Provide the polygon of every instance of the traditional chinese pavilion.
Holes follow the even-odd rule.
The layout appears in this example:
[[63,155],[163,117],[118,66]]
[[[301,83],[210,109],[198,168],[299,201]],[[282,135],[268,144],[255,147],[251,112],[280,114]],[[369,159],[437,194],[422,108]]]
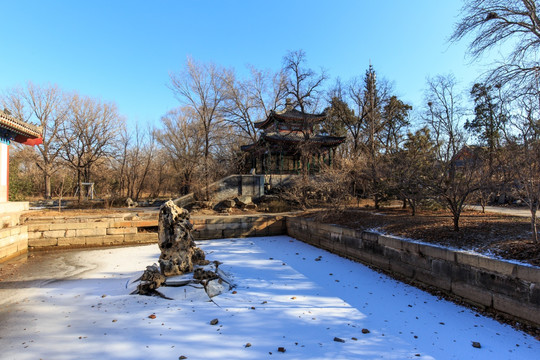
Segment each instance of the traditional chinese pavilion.
[[42,143],[42,128],[25,122],[14,117],[6,110],[0,110],[0,203],[7,202],[9,198],[8,196],[9,184],[9,146],[12,141],[27,145],[38,145]]
[[255,127],[262,130],[258,142],[241,147],[242,150],[249,153],[247,165],[258,174],[294,174],[306,170],[310,173],[318,172],[322,164],[331,165],[335,154],[335,150],[338,145],[345,141],[345,137],[340,137],[318,134],[314,132],[315,125],[325,120],[327,114],[308,114],[294,109],[288,98],[286,108],[281,111],[272,111],[265,120],[255,123]]

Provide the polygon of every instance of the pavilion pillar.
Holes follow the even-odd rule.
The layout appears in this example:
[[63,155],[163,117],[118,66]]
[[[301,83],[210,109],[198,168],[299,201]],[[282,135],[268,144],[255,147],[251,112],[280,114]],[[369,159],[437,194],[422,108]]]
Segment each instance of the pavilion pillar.
[[9,146],[2,142],[0,145],[0,202],[7,202],[9,198],[8,195],[9,191],[8,187],[9,181],[8,182],[9,176]]
[[328,164],[331,168],[332,164],[332,149],[329,149],[329,162]]

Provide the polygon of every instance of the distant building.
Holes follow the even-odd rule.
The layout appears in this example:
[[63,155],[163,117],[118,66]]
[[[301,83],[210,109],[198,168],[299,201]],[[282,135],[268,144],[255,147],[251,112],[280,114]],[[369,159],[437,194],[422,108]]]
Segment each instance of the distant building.
[[481,164],[486,156],[488,151],[486,147],[479,146],[473,145],[465,145],[456,153],[452,159],[456,167],[460,168],[467,166],[477,166]]
[[6,110],[0,110],[0,203],[8,202],[9,196],[9,146],[12,141],[31,146],[42,144],[42,128],[25,122],[14,117]]
[[265,120],[255,123],[255,127],[262,130],[259,140],[255,143],[240,148],[249,154],[247,166],[254,170],[258,174],[295,174],[305,170],[311,173],[318,172],[322,164],[331,165],[334,157],[336,147],[345,141],[345,137],[340,137],[315,134],[314,129],[315,125],[325,120],[327,114],[307,114],[294,109],[288,98],[286,108],[282,111],[272,111]]

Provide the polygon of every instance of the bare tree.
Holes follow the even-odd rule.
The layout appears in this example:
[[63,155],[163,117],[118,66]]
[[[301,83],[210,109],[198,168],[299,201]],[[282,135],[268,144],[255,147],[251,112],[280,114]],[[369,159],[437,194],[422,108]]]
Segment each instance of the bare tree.
[[286,85],[286,95],[293,97],[293,107],[299,107],[302,113],[313,112],[315,111],[323,94],[322,91],[322,85],[328,77],[326,73],[322,68],[319,74],[311,69],[306,67],[306,53],[302,50],[291,51],[286,54],[283,60],[283,71],[287,76]]
[[501,63],[493,69],[489,77],[496,83],[503,84],[510,83],[514,84],[516,90],[526,91],[538,83],[540,67],[538,60],[538,51],[540,47],[540,22],[538,4],[538,0],[466,0],[461,12],[461,19],[457,24],[451,37],[450,41],[459,41],[472,34],[472,40],[469,45],[469,54],[474,58],[478,58],[487,51],[505,43],[512,47],[511,51]]
[[145,182],[147,178],[154,160],[156,151],[154,132],[148,127],[144,132],[137,123],[133,129],[129,129],[125,128],[121,136],[122,140],[122,150],[120,158],[120,176],[121,190],[125,184],[127,192],[127,197],[131,198],[138,201],[145,186]]
[[203,159],[205,146],[204,139],[204,131],[201,125],[192,115],[192,110],[190,106],[183,108],[178,108],[170,111],[160,119],[164,128],[156,131],[156,140],[165,151],[177,175],[180,185],[180,194],[187,194],[193,190],[194,175],[203,173]]
[[163,194],[167,195],[168,193],[170,198],[174,194],[178,194],[178,190],[174,187],[177,183],[178,172],[174,168],[169,154],[166,149],[158,145],[156,148],[156,153],[154,160],[150,169],[147,183],[151,185],[149,189],[148,188],[150,197],[155,198],[159,197]]
[[112,156],[118,132],[121,127],[123,120],[118,113],[115,105],[111,103],[105,103],[95,99],[74,95],[70,110],[68,121],[64,124],[60,138],[62,149],[61,155],[71,166],[77,172],[77,180],[79,191],[78,201],[81,201],[82,182],[90,182],[92,167],[101,160],[106,158]]
[[268,71],[260,71],[250,66],[250,77],[245,80],[239,80],[233,76],[229,76],[225,78],[226,92],[226,100],[221,108],[224,119],[238,129],[241,136],[246,137],[253,142],[256,142],[258,138],[255,122],[265,118],[282,103],[285,89],[285,78],[283,72],[272,73]]
[[513,171],[515,182],[514,190],[518,197],[524,201],[529,208],[531,215],[531,225],[532,239],[535,244],[538,244],[538,238],[536,214],[540,205],[540,126],[539,122],[540,116],[540,105],[538,97],[529,97],[520,99],[520,113],[516,116],[517,121],[513,123],[518,133],[509,139],[510,157],[508,160],[508,164],[513,167]]
[[226,87],[227,79],[231,76],[230,72],[211,63],[199,63],[190,58],[188,58],[185,68],[179,73],[170,75],[171,83],[171,88],[179,101],[185,106],[190,108],[198,123],[200,124],[204,141],[203,154],[204,158],[203,171],[205,194],[207,201],[210,196],[209,192],[211,152],[214,144],[212,138],[219,127],[223,120],[220,109],[226,97]]
[[357,89],[356,84],[356,80],[353,80],[349,86],[349,91],[347,95],[340,82],[338,82],[332,92],[330,103],[330,107],[328,110],[329,115],[333,118],[335,122],[340,123],[346,131],[348,140],[350,156],[354,157],[358,156],[360,151],[362,138],[362,129],[364,122],[365,113],[362,111],[364,98]]
[[447,75],[439,75],[433,78],[428,78],[427,83],[426,99],[427,105],[426,114],[424,119],[439,149],[438,159],[448,163],[464,144],[464,135],[461,130],[463,118],[465,114],[465,110],[462,104],[462,96],[457,90],[457,82],[453,74]]
[[461,102],[461,97],[456,90],[456,82],[452,74],[428,79],[428,89],[426,94],[427,104],[425,121],[432,134],[437,151],[436,162],[427,184],[432,191],[451,212],[453,217],[454,230],[459,232],[459,219],[466,201],[470,194],[478,190],[478,171],[479,158],[473,154],[464,158],[458,156],[465,144],[463,131],[461,125],[464,112]]
[[61,148],[59,138],[61,129],[65,123],[69,109],[69,97],[64,94],[56,85],[50,85],[42,87],[29,82],[25,88],[15,88],[8,91],[3,99],[4,106],[10,109],[16,117],[28,122],[34,122],[43,128],[43,143],[37,146],[37,155],[35,158],[35,163],[43,174],[44,188],[44,199],[51,199],[51,177],[57,171]]
[[414,216],[419,205],[423,201],[429,196],[427,186],[435,165],[436,146],[431,138],[430,130],[425,127],[413,133],[408,133],[403,149],[391,155],[392,172],[388,179],[397,194],[408,203]]

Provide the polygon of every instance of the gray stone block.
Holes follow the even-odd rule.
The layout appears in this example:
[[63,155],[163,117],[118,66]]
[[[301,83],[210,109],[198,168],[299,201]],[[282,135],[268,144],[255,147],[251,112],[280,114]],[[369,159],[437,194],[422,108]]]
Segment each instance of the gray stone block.
[[495,272],[501,274],[509,276],[515,276],[517,271],[516,269],[516,265],[505,261],[479,256],[478,259],[478,266],[483,269],[485,269],[491,272]]
[[378,241],[382,246],[389,247],[395,249],[401,250],[402,248],[402,240],[396,237],[384,235],[379,235],[378,237]]
[[473,286],[465,283],[459,282],[453,282],[452,285],[451,291],[455,294],[461,297],[474,304],[483,306],[487,307],[491,307],[493,303],[492,294],[490,291]]
[[510,298],[510,297],[498,294],[493,294],[493,308],[516,317],[520,318],[536,325],[540,324],[540,307],[535,306]]
[[420,255],[432,258],[440,259],[448,261],[455,262],[456,260],[455,252],[454,251],[439,247],[425,244],[418,244],[418,251]]
[[540,268],[522,265],[516,265],[516,274],[517,278],[530,282],[535,283],[539,286],[540,286]]
[[450,291],[452,283],[450,278],[436,276],[430,271],[422,269],[416,269],[415,274],[414,280],[418,281],[425,284],[437,287],[444,290]]

